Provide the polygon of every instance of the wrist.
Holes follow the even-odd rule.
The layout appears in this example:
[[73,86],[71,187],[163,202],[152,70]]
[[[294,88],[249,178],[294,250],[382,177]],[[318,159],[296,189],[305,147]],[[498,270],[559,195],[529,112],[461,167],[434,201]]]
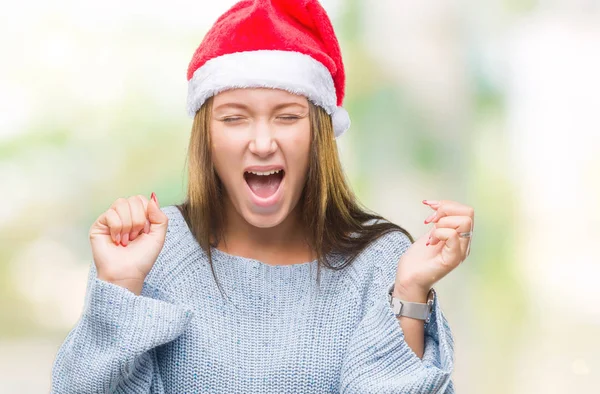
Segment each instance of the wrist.
[[392,296],[408,302],[427,303],[428,293],[429,295],[430,288],[424,289],[418,286],[407,286],[400,283],[395,283],[393,293],[392,291]]
[[102,280],[109,283],[122,287],[130,291],[136,295],[140,296],[143,286],[143,281],[127,279],[116,279],[98,274],[98,279]]

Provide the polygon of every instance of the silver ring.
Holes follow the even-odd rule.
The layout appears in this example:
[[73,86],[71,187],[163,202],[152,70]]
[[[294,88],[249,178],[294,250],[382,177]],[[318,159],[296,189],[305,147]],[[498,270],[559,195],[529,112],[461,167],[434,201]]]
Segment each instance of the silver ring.
[[474,232],[470,231],[468,232],[459,233],[460,238],[461,237],[463,237],[467,238],[472,236]]

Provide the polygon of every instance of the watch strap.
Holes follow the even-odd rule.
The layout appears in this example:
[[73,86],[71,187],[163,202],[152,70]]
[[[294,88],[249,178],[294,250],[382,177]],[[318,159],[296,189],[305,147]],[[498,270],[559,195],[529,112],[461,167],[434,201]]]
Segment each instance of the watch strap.
[[[425,303],[418,303],[403,301],[397,298],[393,297],[392,302],[392,307],[396,316],[405,316],[416,319],[425,320],[429,317],[430,309],[429,304]],[[395,313],[397,309],[398,313]]]
[[427,297],[427,303],[418,303],[405,301],[393,296],[394,283],[389,287],[389,294],[390,305],[395,316],[397,317],[404,316],[416,319],[423,320],[427,323],[429,322],[430,316],[433,309],[433,305],[436,295],[435,290],[431,288]]

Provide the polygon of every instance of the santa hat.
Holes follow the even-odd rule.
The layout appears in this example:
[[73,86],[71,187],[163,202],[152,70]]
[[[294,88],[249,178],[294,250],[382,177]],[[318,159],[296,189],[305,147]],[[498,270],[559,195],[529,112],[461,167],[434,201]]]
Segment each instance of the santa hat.
[[345,75],[340,48],[329,17],[317,0],[244,0],[237,3],[219,18],[206,35],[194,54],[188,68],[188,114],[193,117],[202,104],[210,97],[222,91],[234,88],[259,87],[276,88],[303,95],[313,103],[323,108],[332,118],[335,137],[339,136],[350,127],[349,115],[342,106],[345,88]]

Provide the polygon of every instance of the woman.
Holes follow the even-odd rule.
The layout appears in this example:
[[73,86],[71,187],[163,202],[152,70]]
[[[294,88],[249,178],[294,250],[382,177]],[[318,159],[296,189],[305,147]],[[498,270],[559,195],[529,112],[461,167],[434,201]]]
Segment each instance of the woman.
[[407,231],[360,207],[345,182],[334,140],[350,126],[347,112],[341,107],[344,94],[344,70],[338,43],[327,15],[316,0],[241,0],[217,20],[196,51],[188,68],[188,109],[194,120],[189,149],[189,181],[187,197],[183,204],[160,208],[155,195],[120,198],[89,229],[93,256],[83,314],[58,351],[52,372],[52,393],[189,393],[193,392],[272,393],[290,392],[309,393],[452,393],[453,338],[431,286],[467,258],[473,223],[473,208],[451,201],[423,201],[435,211],[425,222],[434,224],[432,230],[415,242]]

